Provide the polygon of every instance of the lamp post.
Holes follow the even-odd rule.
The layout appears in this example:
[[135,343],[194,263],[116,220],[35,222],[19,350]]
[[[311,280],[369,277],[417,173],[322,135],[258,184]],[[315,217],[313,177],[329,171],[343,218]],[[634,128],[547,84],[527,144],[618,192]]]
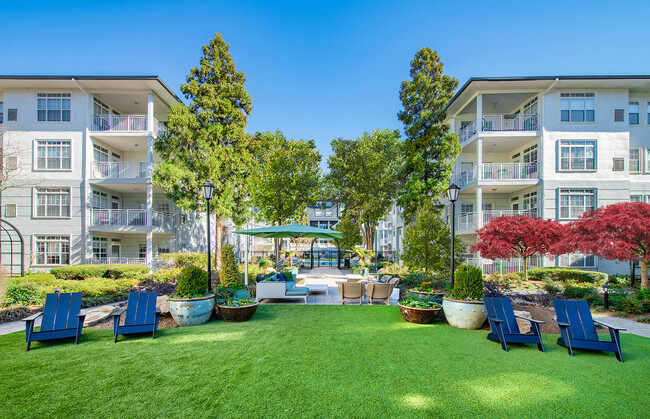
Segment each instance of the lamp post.
[[451,283],[452,289],[454,285],[455,263],[455,202],[457,201],[460,189],[456,184],[452,183],[447,190],[447,196],[451,204]]
[[607,310],[609,309],[609,293],[612,287],[607,284],[606,284],[602,286],[604,293],[604,309]]
[[211,243],[210,238],[211,234],[210,229],[210,201],[212,198],[214,190],[214,184],[208,179],[202,186],[203,196],[206,202],[207,208],[207,256],[208,278],[208,292],[212,291],[211,290],[211,281],[212,277],[211,272]]

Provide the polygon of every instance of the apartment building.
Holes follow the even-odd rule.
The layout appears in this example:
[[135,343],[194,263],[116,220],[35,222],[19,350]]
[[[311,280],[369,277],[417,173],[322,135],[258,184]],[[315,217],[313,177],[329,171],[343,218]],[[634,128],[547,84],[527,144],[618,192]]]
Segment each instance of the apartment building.
[[402,215],[402,209],[394,203],[385,218],[379,221],[375,236],[375,244],[374,249],[384,257],[390,259],[397,259],[402,250],[402,243],[405,225]]
[[[521,214],[566,222],[576,220],[584,211],[622,201],[650,201],[650,76],[570,76],[470,78],[447,105],[448,122],[459,135],[462,151],[456,162],[453,180],[461,189],[456,208],[456,231],[470,244],[476,241],[475,231],[497,216]],[[535,260],[532,265],[567,266],[613,273],[629,273],[629,263],[599,260],[592,255],[571,254],[551,260]],[[469,255],[470,262],[483,268],[485,273],[521,270],[521,261],[502,262],[483,259],[478,255]]]
[[151,181],[152,167],[160,160],[154,151],[154,141],[163,130],[169,107],[180,100],[157,76],[125,76],[109,77],[87,76],[0,76],[0,123],[5,167],[11,169],[7,188],[2,192],[2,218],[17,226],[25,240],[25,267],[43,271],[54,266],[85,263],[151,263],[158,254],[179,251],[205,251],[206,236],[201,218],[192,213],[179,211]]

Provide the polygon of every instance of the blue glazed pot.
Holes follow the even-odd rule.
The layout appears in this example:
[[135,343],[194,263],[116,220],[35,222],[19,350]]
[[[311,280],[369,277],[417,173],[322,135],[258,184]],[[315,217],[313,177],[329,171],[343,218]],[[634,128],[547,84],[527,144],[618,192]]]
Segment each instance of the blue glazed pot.
[[203,324],[209,320],[215,305],[214,294],[206,297],[191,299],[170,298],[169,301],[171,315],[179,326],[193,326]]
[[486,319],[484,304],[482,301],[465,301],[443,298],[443,302],[442,305],[446,320],[452,326],[463,329],[468,329],[472,330],[481,328]]

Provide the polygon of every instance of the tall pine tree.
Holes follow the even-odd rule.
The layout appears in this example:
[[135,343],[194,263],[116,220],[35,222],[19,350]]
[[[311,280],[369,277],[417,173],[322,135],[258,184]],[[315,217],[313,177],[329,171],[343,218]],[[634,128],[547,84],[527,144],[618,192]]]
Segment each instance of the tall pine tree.
[[161,136],[155,144],[156,151],[161,155],[163,162],[156,165],[152,179],[153,184],[162,188],[168,197],[180,208],[188,210],[203,210],[201,187],[205,181],[211,180],[215,187],[210,209],[215,218],[215,265],[220,270],[223,227],[224,220],[230,218],[237,224],[242,224],[247,214],[251,175],[255,163],[252,152],[253,140],[245,131],[248,116],[252,109],[251,99],[244,87],[246,79],[244,73],[237,71],[229,49],[219,33],[204,47],[199,67],[191,68],[185,84],[181,85],[181,91],[190,102],[189,106],[182,104],[174,104],[169,112],[167,126],[168,134]]
[[453,96],[458,84],[458,80],[443,73],[443,65],[437,53],[426,47],[418,51],[411,62],[410,79],[402,82],[399,94],[404,108],[398,114],[398,119],[404,123],[406,135],[405,144],[405,163],[402,173],[403,191],[398,201],[403,208],[406,218],[412,220],[417,211],[425,202],[440,199],[448,186],[455,160],[461,150],[457,134],[450,130],[450,126],[444,123],[446,116],[445,107]]

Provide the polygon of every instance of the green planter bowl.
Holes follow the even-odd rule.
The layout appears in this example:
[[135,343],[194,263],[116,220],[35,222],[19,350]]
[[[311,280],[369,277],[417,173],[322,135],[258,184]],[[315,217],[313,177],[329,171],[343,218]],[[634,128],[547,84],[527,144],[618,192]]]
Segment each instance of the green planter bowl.
[[179,326],[193,326],[203,324],[209,320],[215,305],[215,295],[210,295],[205,297],[189,299],[173,298],[169,298],[170,311],[171,315]]

